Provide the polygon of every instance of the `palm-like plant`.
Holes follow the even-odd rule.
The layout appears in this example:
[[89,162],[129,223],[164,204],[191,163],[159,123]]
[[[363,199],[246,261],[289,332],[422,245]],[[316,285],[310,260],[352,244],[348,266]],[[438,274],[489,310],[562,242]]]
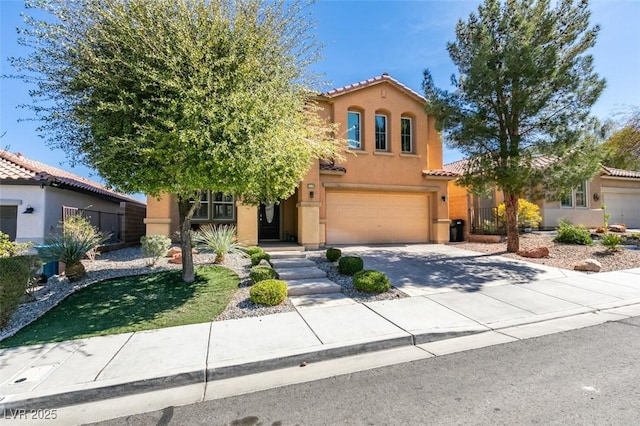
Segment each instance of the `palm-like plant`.
[[243,250],[243,245],[237,242],[237,230],[235,226],[231,225],[223,225],[215,226],[208,224],[203,226],[193,234],[193,240],[197,248],[214,252],[216,256],[214,263],[218,264],[223,263],[227,254],[245,254]]
[[84,266],[81,261],[87,253],[93,252],[105,241],[109,238],[109,235],[101,232],[95,228],[84,218],[80,216],[73,216],[65,219],[64,223],[60,226],[58,232],[47,237],[44,241],[45,245],[39,248],[38,253],[43,262],[48,262],[57,261],[65,263],[65,274],[70,281],[77,281],[83,277],[86,272]]

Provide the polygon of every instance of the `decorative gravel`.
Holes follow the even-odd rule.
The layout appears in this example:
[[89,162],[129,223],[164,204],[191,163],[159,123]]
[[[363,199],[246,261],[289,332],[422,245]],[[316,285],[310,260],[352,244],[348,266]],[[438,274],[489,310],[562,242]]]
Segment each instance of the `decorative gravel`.
[[520,249],[539,247],[549,247],[549,257],[538,259],[525,258],[513,253],[506,253],[506,242],[498,243],[456,243],[454,247],[485,253],[497,254],[511,258],[549,266],[572,270],[577,263],[589,258],[598,260],[602,265],[602,272],[636,268],[640,267],[640,245],[629,245],[614,253],[607,252],[605,247],[600,244],[598,240],[594,240],[594,244],[590,246],[559,244],[553,242],[554,234],[550,233],[532,233],[520,235]]
[[409,296],[392,286],[389,291],[382,293],[365,293],[356,290],[353,285],[352,277],[340,274],[337,270],[337,262],[329,262],[326,258],[325,251],[307,251],[307,257],[315,262],[318,268],[326,272],[328,279],[337,283],[342,287],[342,293],[360,303],[394,299],[407,297]]
[[[10,337],[22,328],[34,321],[71,294],[92,284],[112,278],[145,274],[175,269],[181,269],[181,265],[169,263],[167,258],[161,258],[154,267],[147,266],[148,259],[144,258],[139,247],[132,247],[99,254],[94,261],[87,260],[83,261],[87,274],[86,278],[71,284],[66,278],[59,279],[55,276],[31,294],[36,300],[20,305],[6,326],[0,330],[0,340]],[[228,255],[223,264],[238,274],[241,280],[240,289],[233,297],[226,309],[216,320],[230,319],[264,315],[295,310],[288,300],[280,306],[268,307],[257,305],[250,301],[248,288],[251,283],[249,279],[250,260],[239,255]],[[215,255],[206,253],[194,254],[194,265],[200,265],[213,264]]]

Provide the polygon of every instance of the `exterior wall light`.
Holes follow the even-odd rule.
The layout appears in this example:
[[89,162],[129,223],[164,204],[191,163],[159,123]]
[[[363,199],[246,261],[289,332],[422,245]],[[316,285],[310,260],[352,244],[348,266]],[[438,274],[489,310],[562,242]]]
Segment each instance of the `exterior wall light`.
[[597,202],[598,201],[600,200],[600,195],[596,192],[594,192],[593,196],[593,200]]
[[34,212],[34,208],[32,206],[28,205],[27,205],[26,209],[23,212],[23,214],[33,214]]
[[443,195],[441,197],[442,202],[446,202],[446,197],[447,196]]

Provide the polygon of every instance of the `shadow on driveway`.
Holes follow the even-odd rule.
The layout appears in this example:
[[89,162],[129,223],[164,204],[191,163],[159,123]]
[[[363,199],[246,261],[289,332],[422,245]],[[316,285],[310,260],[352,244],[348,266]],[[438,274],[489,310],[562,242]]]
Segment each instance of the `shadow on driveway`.
[[507,284],[523,284],[535,280],[549,269],[490,255],[457,249],[449,246],[425,245],[403,245],[397,246],[344,247],[345,254],[353,254],[363,257],[365,269],[379,270],[387,274],[395,287],[411,295],[435,293],[448,290],[454,290],[472,292],[480,290],[484,286]]

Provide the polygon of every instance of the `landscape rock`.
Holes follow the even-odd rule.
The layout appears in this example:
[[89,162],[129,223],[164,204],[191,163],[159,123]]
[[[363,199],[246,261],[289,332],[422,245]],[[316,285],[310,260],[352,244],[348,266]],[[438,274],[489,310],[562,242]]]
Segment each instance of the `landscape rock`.
[[532,247],[534,248],[523,249],[518,251],[517,254],[520,256],[530,258],[545,258],[549,256],[549,249],[546,247]]
[[574,270],[582,271],[595,272],[599,272],[602,268],[602,264],[598,261],[594,259],[585,259],[585,260],[581,262],[574,266]]
[[166,257],[172,258],[173,256],[177,254],[181,254],[181,248],[179,247],[171,247],[168,251],[166,255]]
[[169,263],[177,264],[181,264],[182,262],[182,255],[180,251],[179,253],[175,254],[169,259]]
[[627,229],[625,225],[623,224],[613,224],[615,225],[611,225],[607,228],[612,232],[625,233]]
[[265,259],[261,259],[257,266],[262,266],[270,268],[272,268],[271,264]]

